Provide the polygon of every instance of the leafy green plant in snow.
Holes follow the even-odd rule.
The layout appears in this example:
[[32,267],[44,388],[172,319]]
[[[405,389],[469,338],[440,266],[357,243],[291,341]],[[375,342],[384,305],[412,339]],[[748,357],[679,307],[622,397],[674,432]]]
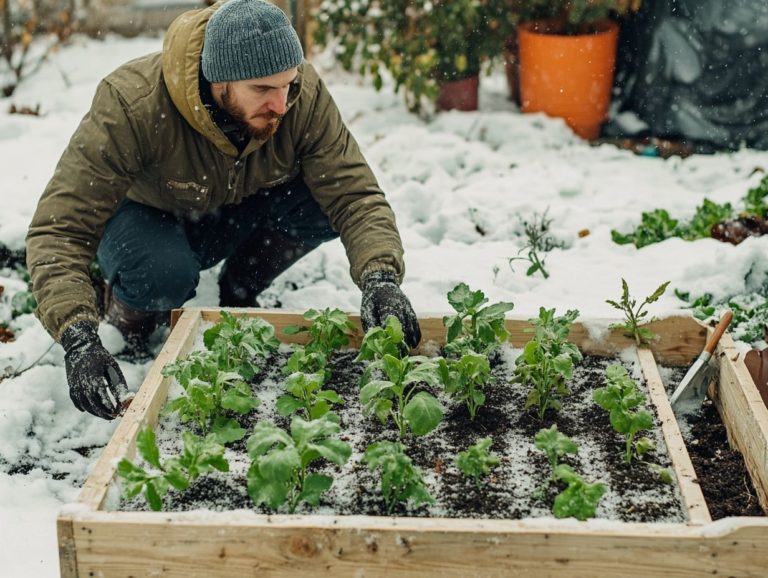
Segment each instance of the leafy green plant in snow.
[[582,521],[594,517],[600,499],[607,489],[602,482],[587,483],[566,464],[558,464],[554,469],[553,476],[555,480],[567,483],[566,489],[559,493],[555,498],[552,510],[556,518],[573,517]]
[[549,428],[543,428],[535,435],[534,442],[535,447],[543,451],[547,457],[550,466],[554,469],[558,463],[560,457],[567,454],[576,454],[578,450],[578,445],[572,439],[558,431],[556,423]]
[[622,277],[622,296],[620,301],[606,300],[606,302],[615,308],[623,312],[625,319],[624,323],[618,324],[612,324],[609,328],[616,329],[621,329],[628,336],[634,338],[637,346],[646,346],[658,336],[646,328],[641,327],[644,319],[649,313],[643,309],[648,305],[655,302],[662,296],[670,282],[668,281],[659,286],[652,294],[645,298],[643,302],[637,305],[637,300],[630,296],[627,282]]
[[360,346],[359,353],[355,360],[356,362],[365,361],[378,360],[387,355],[399,358],[408,355],[410,349],[405,342],[402,327],[398,319],[393,316],[388,316],[383,327],[373,327],[368,330],[364,336]]
[[228,432],[232,435],[239,431],[239,440],[245,433],[236,421],[226,417],[226,412],[231,411],[242,415],[248,413],[261,403],[252,394],[250,386],[244,382],[239,372],[220,370],[218,353],[209,351],[194,351],[183,359],[166,365],[162,371],[164,376],[174,377],[185,391],[184,395],[170,402],[163,410],[167,413],[179,413],[181,423],[194,422],[204,434],[211,432]]
[[382,441],[369,445],[366,450],[362,462],[368,465],[370,471],[379,471],[380,479],[380,490],[383,496],[388,513],[391,514],[397,504],[409,502],[416,506],[427,503],[433,503],[434,499],[430,495],[425,485],[421,471],[413,465],[412,461],[404,452],[402,444],[395,442]]
[[768,196],[768,175],[766,175],[756,187],[749,189],[744,199],[745,208],[744,211],[747,214],[754,215],[762,218],[765,217],[768,206],[765,201],[765,197]]
[[321,388],[325,382],[325,372],[310,373],[296,372],[289,375],[286,380],[284,386],[289,393],[279,397],[276,403],[276,409],[280,415],[286,416],[302,409],[305,419],[316,419],[330,411],[330,404],[343,404],[343,400],[338,393],[332,390],[325,390]]
[[766,333],[766,326],[768,326],[768,284],[753,292],[747,292],[734,295],[716,301],[711,293],[705,293],[695,299],[691,298],[688,292],[675,291],[676,296],[687,303],[696,318],[705,321],[716,316],[726,308],[730,309],[734,313],[729,332],[737,339],[751,344],[755,344],[765,341]]
[[[534,213],[533,218],[529,221],[522,221],[526,238],[526,245],[520,249],[517,256],[508,259],[509,264],[511,269],[513,261],[522,260],[529,262],[530,264],[526,271],[526,276],[532,276],[539,271],[546,280],[549,276],[549,272],[545,269],[545,254],[555,248],[562,246],[549,232],[552,219],[547,217],[546,209],[543,214]],[[524,256],[518,256],[523,252],[528,253]]]
[[437,361],[423,356],[407,356],[401,359],[386,353],[382,359],[371,362],[369,368],[375,371],[380,371],[386,379],[373,379],[364,384],[360,391],[360,399],[365,415],[375,414],[383,424],[391,417],[398,429],[400,439],[404,438],[408,428],[416,436],[425,435],[438,426],[443,417],[443,408],[436,398],[426,391],[417,391],[418,384],[423,383],[434,386],[439,384],[439,373]]
[[[625,436],[625,450],[624,459],[627,463],[631,462],[633,455],[633,443],[635,435],[640,431],[650,429],[653,425],[653,418],[647,410],[632,410],[646,401],[645,396],[638,390],[634,381],[623,366],[618,364],[612,364],[605,369],[605,387],[595,389],[592,396],[594,401],[610,414],[610,421],[615,431]],[[641,438],[634,446],[636,453],[641,455],[654,447],[653,443],[646,438]]]
[[154,431],[150,427],[146,427],[137,435],[137,449],[141,457],[154,469],[149,471],[124,458],[118,463],[117,474],[123,481],[125,496],[132,498],[143,492],[148,504],[153,511],[162,510],[162,498],[172,487],[180,491],[186,490],[192,481],[201,475],[216,470],[223,472],[229,471],[229,465],[224,456],[224,447],[215,433],[201,438],[189,432],[183,432],[182,437],[184,449],[181,455],[161,461]]
[[509,333],[506,328],[505,319],[505,313],[513,309],[514,304],[510,302],[501,302],[482,307],[489,301],[481,290],[472,291],[467,284],[461,283],[448,293],[449,304],[456,310],[456,315],[443,317],[443,323],[447,330],[445,350],[447,354],[459,356],[465,352],[470,351],[481,354],[487,354],[497,348],[509,338]]
[[465,402],[470,413],[470,417],[473,421],[478,409],[485,403],[486,397],[483,390],[490,380],[490,365],[486,356],[470,352],[463,355],[457,360],[438,359],[438,366],[439,374],[447,395],[456,400]]
[[251,380],[258,369],[255,361],[266,357],[278,349],[279,343],[275,336],[274,326],[259,317],[236,317],[222,310],[220,322],[205,331],[203,336],[204,343],[207,349],[216,353],[219,359],[220,367],[225,370],[236,371],[246,380]]
[[617,244],[621,245],[628,244],[633,244],[639,249],[651,244],[659,242],[672,237],[679,236],[681,231],[678,220],[670,217],[668,211],[661,209],[656,209],[653,211],[641,213],[641,222],[632,233],[623,234],[616,230],[611,231],[612,240]]
[[345,313],[338,309],[327,308],[321,311],[314,309],[307,310],[304,314],[304,318],[311,322],[310,326],[293,326],[285,328],[284,332],[288,335],[292,335],[304,332],[309,333],[309,339],[306,348],[308,352],[320,351],[327,359],[333,352],[349,345],[349,336],[355,333],[356,327],[349,319]]
[[337,465],[345,465],[351,454],[351,447],[334,437],[341,431],[338,416],[330,412],[315,420],[307,421],[297,416],[291,420],[290,434],[269,422],[259,422],[247,442],[247,450],[252,462],[247,474],[248,491],[255,505],[265,504],[274,510],[286,503],[289,512],[293,513],[300,502],[304,502],[316,507],[321,495],[331,487],[334,478],[325,474],[308,473],[307,467],[316,460],[323,458]]
[[491,469],[500,464],[500,458],[495,454],[490,451],[492,441],[490,437],[486,437],[479,440],[473,445],[469,447],[464,451],[458,453],[456,461],[456,465],[461,472],[468,477],[472,477],[477,487],[480,487],[480,479],[489,474]]
[[559,410],[562,404],[561,399],[568,394],[567,381],[572,378],[574,363],[581,360],[582,356],[577,347],[567,340],[571,325],[578,315],[578,310],[568,310],[564,316],[556,317],[554,308],[550,310],[541,307],[539,313],[539,318],[529,320],[534,326],[535,336],[525,346],[521,355],[517,358],[512,382],[533,385],[526,399],[526,408],[536,406],[539,419],[543,419],[547,409]]

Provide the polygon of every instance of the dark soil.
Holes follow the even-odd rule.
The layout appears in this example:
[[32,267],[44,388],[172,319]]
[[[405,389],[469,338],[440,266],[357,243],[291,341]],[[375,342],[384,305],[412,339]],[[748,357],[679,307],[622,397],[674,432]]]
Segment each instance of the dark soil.
[[[423,437],[405,436],[406,452],[422,472],[435,504],[418,507],[399,505],[395,515],[514,519],[551,516],[550,508],[556,494],[565,488],[550,481],[551,469],[543,453],[534,447],[533,436],[541,429],[557,423],[558,429],[579,443],[579,454],[562,459],[588,482],[602,481],[608,488],[597,511],[598,517],[635,522],[686,520],[676,486],[665,484],[648,466],[648,461],[667,469],[671,464],[659,432],[643,432],[657,442],[658,450],[628,464],[623,461],[624,439],[612,430],[607,413],[591,402],[591,390],[604,385],[602,377],[606,365],[617,360],[586,358],[577,368],[560,412],[548,411],[540,421],[534,409],[524,410],[528,387],[509,383],[512,367],[510,355],[504,354],[492,363],[493,382],[486,387],[487,401],[473,422],[466,407],[433,390],[445,408],[445,418],[435,431]],[[341,419],[341,439],[353,447],[353,455],[343,469],[321,462],[314,470],[334,476],[334,485],[322,498],[317,513],[340,514],[388,515],[379,492],[379,476],[359,461],[366,447],[377,440],[398,440],[394,423],[381,424],[375,416],[363,417],[358,399],[359,383],[364,366],[354,362],[355,350],[336,354],[331,362],[332,378],[326,386],[335,389],[345,400],[344,406],[334,409]],[[216,473],[198,478],[183,495],[173,490],[164,498],[164,509],[171,511],[199,509],[224,510],[254,507],[247,493],[245,475],[249,465],[244,439],[229,446],[227,454],[231,470],[228,474]],[[254,390],[264,402],[251,415],[237,418],[248,432],[258,421],[269,419],[287,430],[290,420],[274,413],[274,399],[281,394],[281,368],[288,355],[276,354],[254,380]],[[486,435],[493,439],[492,449],[502,461],[479,486],[460,472],[454,462],[456,454]],[[170,418],[157,429],[162,453],[179,454],[177,425]],[[147,509],[142,499],[121,503],[121,509]],[[255,508],[260,513],[271,513],[267,508]]]
[[[686,423],[681,424],[688,451],[713,520],[734,516],[764,516],[753,484],[741,453],[730,446],[725,426],[713,402],[707,398],[703,404],[701,412],[688,418]],[[680,382],[685,374],[686,368],[675,368],[668,379],[667,390],[671,393]]]

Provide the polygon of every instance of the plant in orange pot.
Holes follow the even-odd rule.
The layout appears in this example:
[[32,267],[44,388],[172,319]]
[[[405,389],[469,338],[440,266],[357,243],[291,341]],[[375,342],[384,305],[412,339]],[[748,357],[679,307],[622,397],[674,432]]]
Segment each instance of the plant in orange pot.
[[[598,138],[602,124],[607,118],[611,95],[618,34],[618,25],[614,18],[639,9],[642,0],[512,0],[513,5],[517,3],[521,22],[517,29],[521,109],[525,112],[543,112],[551,116],[560,117],[583,139]],[[533,19],[529,16],[534,9],[538,19]]]

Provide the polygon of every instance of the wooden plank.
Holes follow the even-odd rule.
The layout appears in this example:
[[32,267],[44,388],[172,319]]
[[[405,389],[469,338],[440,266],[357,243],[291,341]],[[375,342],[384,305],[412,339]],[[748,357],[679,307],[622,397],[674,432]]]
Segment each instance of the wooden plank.
[[145,378],[132,403],[114,432],[109,442],[102,452],[78,497],[78,501],[94,511],[100,508],[115,474],[117,462],[123,458],[132,458],[135,453],[135,443],[138,432],[147,424],[155,427],[159,412],[165,403],[168,389],[172,380],[164,377],[161,372],[164,366],[190,350],[198,336],[201,315],[195,311],[190,311],[183,314],[171,333],[152,367]]
[[59,548],[59,554],[60,576],[63,578],[77,578],[78,574],[77,565],[77,551],[72,518],[61,516],[57,520],[57,533]]
[[690,522],[694,524],[702,524],[711,522],[711,517],[693,466],[661,378],[652,352],[647,349],[638,349],[637,352],[652,402],[656,409],[663,435],[673,466]]
[[[646,327],[661,337],[650,347],[658,360],[668,365],[685,365],[698,356],[705,344],[706,327],[691,317],[668,317],[649,323]],[[599,319],[586,323],[574,322],[568,339],[576,344],[584,353],[592,355],[612,356],[634,345],[634,341],[616,330],[606,330],[615,319]],[[307,335],[285,336],[282,329],[290,325],[304,325],[308,323],[303,317],[303,312],[268,309],[232,308],[225,310],[236,315],[260,316],[274,325],[279,339],[285,342],[304,343]],[[422,343],[431,342],[443,344],[445,340],[445,328],[440,315],[419,318],[422,335]],[[507,327],[511,334],[510,341],[513,346],[522,347],[531,339],[530,324],[527,318],[508,318]],[[197,310],[205,321],[215,323],[220,319],[220,308],[202,308]],[[359,315],[349,314],[350,319],[358,326],[358,334],[351,339],[350,347],[358,347],[363,335]]]
[[726,334],[721,339],[715,353],[719,370],[719,386],[709,388],[726,428],[731,445],[742,453],[763,510],[768,512],[768,411],[730,335]]
[[764,577],[768,561],[768,520],[756,518],[714,522],[702,527],[682,524],[607,524],[594,521],[518,521],[309,516],[258,516],[243,512],[237,517],[214,513],[182,515],[128,513],[117,516],[104,513],[75,522],[75,532],[79,547],[78,569],[84,576],[202,576],[235,577],[259,575],[290,578],[305,576],[428,577],[507,576],[589,578],[608,575],[612,578],[646,578],[653,575],[668,578],[690,578],[716,575]]

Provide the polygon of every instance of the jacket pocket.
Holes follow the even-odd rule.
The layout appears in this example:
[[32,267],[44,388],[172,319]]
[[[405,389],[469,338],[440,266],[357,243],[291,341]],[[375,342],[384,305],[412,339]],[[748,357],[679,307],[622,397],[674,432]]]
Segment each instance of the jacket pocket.
[[176,201],[184,208],[188,208],[199,209],[204,208],[209,204],[210,196],[210,189],[207,185],[202,185],[193,181],[181,181],[167,178],[163,180],[163,187],[166,192],[173,196]]

